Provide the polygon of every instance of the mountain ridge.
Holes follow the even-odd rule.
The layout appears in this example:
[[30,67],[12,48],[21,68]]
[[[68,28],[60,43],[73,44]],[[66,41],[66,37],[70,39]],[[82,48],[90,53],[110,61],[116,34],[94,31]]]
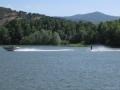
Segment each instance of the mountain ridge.
[[18,19],[28,19],[26,20],[33,19],[33,20],[40,19],[42,17],[46,16],[41,14],[35,13],[28,13],[23,11],[19,11],[13,10],[9,8],[4,7],[0,7],[0,26],[2,26],[8,23],[13,20]]
[[[114,16],[102,13],[103,12],[96,11],[94,12],[83,14],[78,14],[70,16],[58,17],[53,16],[53,18],[61,18],[67,20],[78,22],[80,21],[87,22],[91,22],[95,24],[97,23],[109,21],[112,21],[120,19],[120,16]],[[0,25],[6,24],[5,23],[15,19],[18,18],[22,18],[20,17],[25,18],[29,18],[27,14],[31,14],[32,13],[28,13],[23,11],[18,11],[10,9],[11,8],[0,7]],[[45,16],[47,15],[43,15],[38,13],[33,13],[34,15],[35,16],[31,18],[34,19],[38,19],[42,17],[40,16]]]
[[102,13],[103,12],[95,11],[97,12],[93,12],[84,14],[76,14],[76,15],[61,17],[67,20],[75,21],[79,22],[77,21],[84,21],[88,22],[97,23],[109,21],[111,21],[115,20],[120,19],[120,16],[114,16]]

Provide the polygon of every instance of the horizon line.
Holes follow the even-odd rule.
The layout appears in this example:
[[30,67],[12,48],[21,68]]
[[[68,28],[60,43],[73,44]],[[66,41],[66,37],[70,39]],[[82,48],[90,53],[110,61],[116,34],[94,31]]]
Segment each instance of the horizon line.
[[11,10],[19,12],[20,11],[22,11],[28,13],[32,13],[39,14],[52,17],[65,17],[69,16],[82,15],[95,13],[99,13],[111,16],[120,17],[120,16],[116,15],[113,15],[106,13],[103,12],[98,10],[99,11],[93,11],[82,13],[78,13],[70,15],[58,15],[60,16],[56,15],[50,15],[43,13],[31,11],[27,11],[22,9],[20,10],[21,9],[18,10],[13,8],[1,6],[0,7],[5,8],[11,9]]

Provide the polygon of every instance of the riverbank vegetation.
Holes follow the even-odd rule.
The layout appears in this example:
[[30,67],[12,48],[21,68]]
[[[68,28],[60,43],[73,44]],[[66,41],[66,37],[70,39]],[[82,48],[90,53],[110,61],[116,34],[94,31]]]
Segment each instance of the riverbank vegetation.
[[74,44],[82,46],[80,45],[98,44],[102,44],[116,47],[120,47],[120,20],[106,22],[98,24],[93,24],[89,22],[74,22],[58,18],[52,17],[36,14],[27,13],[23,12],[18,12],[18,14],[17,18],[5,24],[0,26],[0,44],[3,45],[3,44],[7,45],[11,44],[24,45],[61,45],[66,45],[70,44],[75,46],[76,45]]

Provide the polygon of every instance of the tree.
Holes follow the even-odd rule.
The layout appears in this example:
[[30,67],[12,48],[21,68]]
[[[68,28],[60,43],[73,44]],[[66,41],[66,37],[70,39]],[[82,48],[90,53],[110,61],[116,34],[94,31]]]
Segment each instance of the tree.
[[11,38],[9,34],[8,29],[4,27],[0,27],[0,44],[10,44]]
[[61,43],[61,39],[58,33],[57,32],[53,32],[53,36],[51,41],[53,45],[60,45]]

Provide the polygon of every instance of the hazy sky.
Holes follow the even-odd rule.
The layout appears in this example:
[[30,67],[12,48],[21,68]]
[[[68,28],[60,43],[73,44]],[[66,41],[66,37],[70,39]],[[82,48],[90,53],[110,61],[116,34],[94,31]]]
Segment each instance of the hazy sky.
[[82,14],[91,12],[98,11],[108,14],[118,16],[120,16],[120,0],[0,0],[0,6],[7,7],[11,8],[15,10],[21,10],[29,12],[33,12],[47,15],[52,16],[70,16],[76,14]]

